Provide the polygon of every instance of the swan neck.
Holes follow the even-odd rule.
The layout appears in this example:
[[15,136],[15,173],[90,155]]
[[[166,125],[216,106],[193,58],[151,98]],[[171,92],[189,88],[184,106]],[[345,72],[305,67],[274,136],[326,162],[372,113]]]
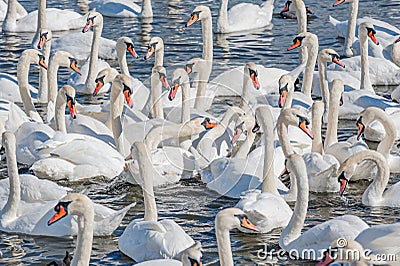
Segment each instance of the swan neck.
[[103,23],[100,23],[94,27],[92,43],[90,57],[88,75],[85,84],[86,89],[91,93],[94,91],[95,85],[95,81],[98,71],[98,58],[100,42],[102,32],[103,28]]
[[306,167],[303,159],[296,162],[297,167],[294,169],[292,174],[295,176],[296,182],[298,188],[296,201],[293,213],[288,225],[282,232],[280,238],[280,246],[287,250],[290,243],[297,239],[301,235],[301,231],[303,227],[307,212],[309,196],[309,188]]
[[199,77],[195,102],[194,104],[194,108],[197,109],[202,110],[206,110],[207,108],[207,100],[208,100],[206,96],[207,86],[210,75],[211,74],[212,62],[207,62],[207,69],[201,69],[201,70],[198,76]]
[[245,141],[242,143],[237,152],[231,157],[241,159],[246,159],[249,152],[254,142],[256,135],[255,133],[254,133],[250,130],[247,134]]
[[46,0],[39,0],[38,3],[38,17],[37,32],[40,32],[40,28],[41,29],[48,27],[46,25]]
[[322,97],[322,100],[324,104],[324,112],[325,114],[326,110],[329,110],[329,104],[330,106],[329,97],[330,93],[329,92],[329,86],[327,78],[327,62],[326,62],[322,59],[320,55],[318,57],[318,72],[319,76],[321,93]]
[[228,0],[221,0],[220,3],[219,14],[217,22],[217,25],[220,32],[224,32],[228,31],[229,27],[228,12]]
[[56,127],[57,131],[64,132],[62,133],[67,133],[66,127],[65,110],[66,102],[64,98],[62,97],[60,93],[59,93],[57,97],[55,108],[56,112],[55,115],[55,119]]
[[279,119],[278,118],[277,129],[278,136],[282,149],[282,150],[286,158],[290,155],[294,153],[293,150],[292,146],[291,146],[288,134],[288,127],[285,123],[284,121],[279,121]]
[[244,69],[243,80],[242,89],[243,87],[241,101],[239,106],[242,110],[247,111],[249,104],[251,92],[250,84],[251,82],[250,76],[247,74],[249,70],[246,66]]
[[390,175],[390,171],[389,166],[386,160],[382,160],[378,158],[374,158],[375,156],[370,157],[372,158],[366,158],[376,163],[377,168],[377,172],[372,182],[365,191],[363,195],[362,202],[367,205],[375,205],[379,203],[383,199],[383,195],[386,187],[389,181]]
[[361,48],[361,87],[360,89],[368,90],[374,92],[370,79],[369,67],[368,50],[368,41],[365,28],[359,28],[360,50]]
[[151,0],[142,0],[142,8],[141,13],[142,17],[153,17],[153,12],[152,7]]
[[117,149],[120,153],[125,155],[123,141],[124,136],[123,133],[122,123],[121,119],[124,105],[124,98],[121,92],[122,90],[122,83],[114,81],[112,85],[110,96],[110,116],[109,120],[111,123],[113,134],[114,139]]
[[333,93],[331,93],[330,98],[330,103],[328,111],[328,117],[327,126],[326,137],[324,145],[325,150],[333,144],[338,142],[337,132],[338,126],[339,103],[340,99],[340,95],[336,95]]
[[15,143],[9,145],[9,148],[6,149],[7,165],[8,172],[10,185],[10,191],[7,202],[2,211],[0,219],[1,224],[8,221],[6,220],[12,220],[16,219],[20,201],[20,195],[21,191],[20,184],[20,180],[18,172]]
[[152,117],[157,119],[164,119],[163,107],[162,102],[162,85],[160,81],[157,73],[156,73],[152,75],[151,82],[151,88],[152,108]]
[[302,87],[302,91],[305,95],[311,99],[312,87],[312,85],[314,70],[317,59],[318,53],[318,39],[315,37],[310,37],[310,42],[306,45],[308,53],[307,60],[306,68],[305,69]]
[[299,35],[301,33],[307,32],[307,18],[306,9],[305,5],[303,1],[296,1],[296,8],[297,6],[296,12],[298,27],[298,31]]
[[347,31],[347,35],[346,37],[344,47],[345,45],[345,52],[347,56],[352,56],[353,54],[351,49],[352,45],[354,42],[356,31],[356,26],[358,11],[358,4],[359,6],[358,0],[351,2],[349,8],[349,15]]
[[60,65],[58,61],[57,54],[54,54],[50,60],[49,63],[47,77],[48,75],[48,101],[51,102],[55,103],[57,95],[58,89],[58,83],[57,79],[58,71]]
[[6,16],[3,22],[3,31],[6,30],[12,30],[16,28],[17,16],[17,1],[15,0],[8,0],[7,11]]
[[184,124],[188,122],[189,122],[190,118],[190,86],[188,82],[186,82],[181,85],[182,93],[182,104],[181,123]]
[[78,232],[76,252],[74,255],[72,262],[71,260],[71,265],[89,265],[92,247],[93,236],[94,222],[94,210],[93,203],[91,202],[92,207],[86,206],[85,210],[83,213],[83,217],[78,217]]
[[[38,101],[40,103],[47,103],[48,101],[48,75],[47,70],[42,67],[40,67],[39,80]],[[51,40],[49,40],[44,44],[42,52],[45,58],[45,63],[48,64],[50,55],[51,45]]]
[[229,266],[233,266],[234,264],[232,256],[231,244],[230,239],[230,235],[228,230],[218,228],[219,226],[218,225],[220,224],[217,224],[216,229],[216,234],[218,250],[219,257],[220,261],[220,265]]
[[155,53],[155,58],[154,67],[158,66],[162,66],[164,65],[163,61],[164,63],[164,45],[162,45]]
[[129,76],[130,76],[130,74],[128,66],[126,57],[126,53],[125,49],[117,49],[117,56],[120,69],[122,74]]
[[393,146],[397,136],[397,130],[395,125],[393,121],[385,114],[384,115],[376,114],[376,120],[380,122],[383,126],[384,127],[385,135],[384,139],[380,142],[377,148],[377,151],[383,155],[388,159],[389,157],[390,151]]
[[212,20],[211,15],[205,19],[202,20],[202,28],[203,46],[203,50],[202,59],[207,60],[207,61],[212,63],[213,61],[213,39],[212,24]]
[[318,111],[313,108],[312,113],[312,130],[314,135],[314,139],[312,141],[312,145],[311,152],[316,152],[322,155],[324,155],[321,130],[322,128],[322,118],[323,112],[322,114],[318,113]]
[[290,82],[290,84],[288,84],[288,90],[286,98],[286,100],[282,109],[284,109],[291,108],[292,106],[294,91],[295,90],[294,86],[294,82]]

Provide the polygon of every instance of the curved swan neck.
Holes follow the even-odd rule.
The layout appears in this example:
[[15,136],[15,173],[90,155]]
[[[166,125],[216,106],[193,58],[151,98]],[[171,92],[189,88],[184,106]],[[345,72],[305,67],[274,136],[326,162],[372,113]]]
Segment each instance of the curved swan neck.
[[[333,144],[338,142],[337,132],[338,124],[339,104],[344,85],[342,81],[340,80],[334,80],[332,84],[332,87],[330,95],[330,103],[328,111],[328,118],[326,136],[324,146],[325,150]],[[340,93],[335,92],[337,91],[336,87],[339,86],[341,87]]]
[[142,0],[142,5],[141,16],[144,17],[153,17],[153,12],[152,7],[151,0]]
[[[6,149],[7,166],[9,178],[10,186],[10,191],[7,202],[3,209],[1,214],[0,221],[3,225],[8,220],[12,220],[16,218],[19,207],[21,190],[20,185],[20,181],[18,171],[16,155],[15,137],[13,136],[8,138],[9,143]],[[3,133],[3,139],[5,134],[7,133]],[[8,133],[9,135],[13,133]]]
[[219,224],[223,222],[222,221],[216,220],[216,224],[215,226],[217,242],[218,252],[220,261],[220,265],[229,266],[233,266],[234,264],[232,256],[231,244],[230,239],[230,235],[229,230],[228,230],[224,228]]
[[277,195],[279,195],[276,184],[274,174],[274,147],[275,149],[274,143],[275,139],[273,123],[273,117],[270,108],[267,106],[264,106],[257,108],[256,113],[257,120],[260,124],[261,128],[263,129],[265,142],[264,143],[264,160],[263,173],[262,192],[268,192]]
[[356,28],[356,26],[358,11],[359,0],[354,0],[354,1],[350,3],[349,12],[350,10],[349,15],[347,31],[347,36],[344,43],[345,55],[350,57],[354,55],[351,48],[355,38]]
[[116,49],[117,53],[117,56],[120,69],[122,74],[124,74],[128,76],[130,76],[130,74],[127,62],[126,55],[126,50],[124,49]]
[[27,53],[23,53],[20,58],[17,65],[17,77],[20,95],[22,100],[25,112],[29,117],[38,122],[43,122],[34,105],[31,98],[28,80],[29,74],[29,70],[30,66],[33,62],[31,56]]
[[253,133],[251,129],[250,131],[248,131],[245,141],[242,143],[236,153],[232,155],[232,158],[246,159],[249,152],[254,142],[256,135],[256,133]]
[[158,217],[157,216],[157,208],[154,194],[153,185],[153,174],[150,153],[147,146],[142,141],[134,143],[137,154],[137,158],[139,165],[139,171],[140,175],[143,179],[143,184],[142,188],[143,192],[145,209],[144,220],[147,221],[157,221]]
[[86,89],[91,93],[92,93],[95,87],[95,81],[98,71],[98,58],[100,42],[101,37],[103,28],[103,23],[101,17],[101,23],[98,24],[94,26],[92,43],[90,57],[88,75],[85,84]]
[[312,152],[316,152],[322,154],[320,155],[324,155],[321,130],[322,128],[322,119],[324,112],[323,102],[319,101],[315,101],[313,104],[312,109],[312,129],[314,136],[312,143],[311,153]]
[[383,112],[376,112],[375,115],[375,119],[380,122],[383,126],[385,131],[385,135],[384,139],[380,142],[377,148],[377,151],[383,155],[388,159],[392,146],[393,146],[397,136],[397,131],[396,127],[394,123],[391,119],[386,113],[382,111]]
[[182,104],[181,123],[184,124],[190,121],[190,108],[191,110],[190,103],[190,86],[189,82],[184,82],[186,83],[181,84],[182,94]]
[[[85,211],[83,212],[83,216],[78,216],[78,233],[76,251],[71,262],[71,266],[78,265],[89,265],[90,261],[90,257],[92,248],[93,235],[94,223],[94,208],[92,202],[85,202]],[[92,206],[87,206],[89,204]]]
[[59,91],[56,101],[55,109],[56,111],[55,116],[56,130],[64,133],[67,133],[66,127],[65,112],[66,101]]
[[203,46],[203,50],[202,59],[206,60],[212,64],[213,60],[213,39],[212,24],[212,20],[211,15],[201,20],[202,28]]
[[285,249],[289,246],[291,242],[298,238],[301,234],[301,231],[303,227],[307,212],[309,196],[309,189],[307,173],[305,163],[301,155],[293,154],[287,160],[291,160],[292,168],[291,170],[296,177],[296,181],[298,188],[297,197],[295,205],[294,211],[287,227],[282,231],[279,242],[281,247]]
[[294,86],[294,82],[290,82],[292,83],[289,83],[287,87],[288,87],[288,90],[285,103],[284,104],[282,109],[284,109],[291,108],[292,106],[294,92],[295,88]]
[[61,59],[62,55],[58,52],[57,52],[50,58],[49,63],[47,76],[48,78],[48,101],[51,102],[55,103],[58,91],[58,83],[57,78],[58,80],[57,74],[58,76],[58,70],[61,65],[63,66],[67,66],[68,67],[70,65],[66,65],[62,64]]
[[288,134],[288,125],[286,125],[284,119],[278,119],[277,124],[277,131],[280,144],[282,148],[282,150],[286,158],[290,155],[294,153],[292,146],[291,146]]
[[368,53],[368,42],[367,35],[365,27],[359,27],[359,35],[361,54],[361,85],[360,89],[368,90],[374,92],[370,79]]
[[156,72],[152,74],[151,81],[151,88],[152,108],[152,117],[157,119],[164,119],[164,115],[162,101],[162,85],[160,80],[159,79],[159,74]]
[[305,69],[302,87],[302,91],[305,95],[311,99],[312,87],[312,85],[314,70],[317,59],[318,53],[318,39],[316,35],[312,34],[310,34],[309,40],[307,44],[306,45],[308,53],[307,60],[306,68]]
[[220,32],[225,32],[229,28],[228,11],[228,0],[221,0],[220,3],[219,14],[217,22],[217,25]]

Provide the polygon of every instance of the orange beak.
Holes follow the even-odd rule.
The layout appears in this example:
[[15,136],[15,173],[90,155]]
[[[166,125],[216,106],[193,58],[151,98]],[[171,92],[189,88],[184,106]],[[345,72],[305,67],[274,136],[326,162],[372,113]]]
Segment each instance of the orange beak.
[[288,92],[285,90],[284,89],[280,95],[278,102],[278,106],[281,108],[283,107],[286,101],[287,95]]
[[258,76],[253,73],[252,75],[251,73],[251,79],[255,88],[258,90],[260,89],[260,84],[258,78]]
[[279,177],[281,178],[279,179],[283,179],[286,175],[289,175],[289,173],[286,167],[285,167],[283,171],[282,172]]
[[316,264],[316,266],[327,266],[335,261],[334,260],[334,259],[330,257],[332,256],[330,256],[328,251],[325,251],[325,255],[322,261]]
[[77,61],[73,61],[70,66],[71,69],[75,71],[75,72],[81,76],[82,74],[79,68],[77,67],[76,62]]
[[357,122],[358,129],[357,136],[357,140],[359,140],[365,129],[365,128],[364,124],[360,121]]
[[170,101],[174,100],[175,97],[179,87],[179,84],[174,84],[171,88],[169,93],[168,98]]
[[55,213],[52,217],[48,222],[48,226],[49,226],[59,220],[67,215],[67,213],[63,206],[59,205],[58,208],[59,206],[59,211]]
[[218,126],[218,123],[206,121],[205,128],[208,129],[206,130],[211,129],[215,127]]
[[69,100],[67,103],[69,109],[70,115],[73,119],[76,119],[76,106],[74,102],[72,101],[74,100]]
[[133,102],[131,98],[131,91],[128,89],[127,89],[123,91],[123,93],[125,97],[126,102],[131,109],[133,106]]
[[47,70],[48,68],[44,60],[44,57],[40,59],[39,64],[40,66]]
[[144,58],[146,60],[147,60],[151,57],[155,50],[154,46],[150,46],[148,49],[148,50]]
[[286,49],[289,51],[294,49],[300,46],[301,44],[300,40],[296,39],[295,39],[294,43],[289,47]]
[[299,125],[299,128],[304,132],[312,139],[313,139],[313,134],[309,127],[307,126],[306,121],[302,121]]
[[42,35],[40,38],[39,42],[37,46],[37,47],[39,50],[42,49],[46,41],[47,40],[45,36]]
[[280,12],[281,14],[286,12],[289,11],[289,4],[287,1],[285,4],[284,10],[283,8]]
[[95,91],[94,89],[93,96],[96,96],[101,89],[104,85],[105,84],[101,81],[97,81]]
[[338,65],[344,68],[345,68],[345,65],[336,57],[334,57],[332,61],[333,62]]
[[337,0],[333,5],[333,7],[337,7],[336,6],[341,4],[345,2],[345,0]]
[[93,25],[93,20],[91,19],[89,19],[86,24],[82,30],[83,33],[86,33]]
[[370,31],[368,34],[368,35],[373,42],[377,45],[379,45],[379,42],[376,37],[374,33],[372,32],[374,31]]
[[245,217],[242,219],[241,226],[245,228],[256,232],[260,232],[260,231],[257,226],[256,226],[252,223]]
[[234,136],[232,138],[231,142],[232,144],[236,143],[236,142],[239,138],[243,132],[243,131],[240,127],[236,127]]
[[185,27],[189,27],[190,26],[198,20],[199,20],[199,17],[197,13],[193,13],[190,18],[188,22],[186,23]]
[[165,76],[161,76],[160,79],[160,80],[162,84],[165,89],[170,89],[170,87],[166,77]]
[[138,58],[138,56],[132,45],[128,45],[130,46],[127,48],[128,51],[134,58]]
[[344,173],[345,172],[342,172],[338,179],[339,183],[340,183],[340,187],[339,194],[341,196],[343,195],[348,184],[348,180],[345,178]]

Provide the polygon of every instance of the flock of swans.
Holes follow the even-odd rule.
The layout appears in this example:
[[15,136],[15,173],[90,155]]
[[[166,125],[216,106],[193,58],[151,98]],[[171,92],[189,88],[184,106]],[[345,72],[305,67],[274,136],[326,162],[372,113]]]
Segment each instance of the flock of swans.
[[[154,59],[149,88],[132,76],[128,69],[127,56],[138,57],[131,38],[123,36],[114,41],[102,37],[103,17],[153,17],[151,0],[143,0],[141,5],[125,0],[89,0],[90,12],[84,15],[72,11],[46,7],[46,0],[38,0],[38,10],[29,14],[17,0],[8,0],[7,4],[0,0],[0,16],[3,32],[37,32],[31,44],[34,48],[23,51],[18,61],[16,77],[5,73],[0,75],[0,126],[9,177],[0,181],[0,231],[57,237],[77,236],[76,249],[72,259],[68,253],[62,265],[90,265],[93,237],[111,235],[135,202],[117,211],[91,201],[87,196],[57,184],[59,180],[80,181],[100,176],[110,181],[121,175],[128,183],[141,185],[144,201],[144,218],[131,221],[118,240],[118,249],[141,265],[202,265],[202,247],[172,219],[159,219],[153,187],[170,185],[199,174],[207,188],[220,195],[238,199],[236,206],[221,210],[214,218],[220,265],[234,266],[229,231],[235,228],[248,233],[268,233],[275,228],[283,228],[279,240],[280,247],[286,251],[297,250],[300,259],[323,260],[317,264],[346,263],[353,265],[372,265],[380,254],[396,254],[398,262],[386,261],[386,265],[400,265],[400,223],[370,226],[356,215],[338,216],[304,231],[310,192],[346,194],[353,181],[364,179],[372,181],[362,195],[362,205],[400,207],[400,182],[388,187],[390,174],[400,174],[400,156],[390,152],[400,136],[400,96],[400,87],[392,92],[392,100],[376,95],[373,85],[400,85],[400,30],[385,22],[370,18],[357,18],[359,0],[337,0],[333,5],[337,8],[348,1],[350,8],[349,21],[340,21],[329,17],[339,36],[345,39],[343,60],[334,49],[319,47],[317,35],[307,31],[307,15],[311,12],[302,0],[287,0],[281,13],[283,17],[297,18],[298,30],[287,50],[299,49],[299,66],[291,71],[267,67],[250,62],[239,68],[227,71],[210,81],[213,59],[213,26],[210,7],[197,5],[186,22],[187,31],[201,23],[203,43],[203,57],[192,59],[170,73],[164,68],[164,40],[159,37],[151,37],[144,60]],[[268,0],[261,5],[242,3],[228,9],[228,0],[221,0],[215,33],[229,33],[263,28],[271,23],[275,3]],[[241,96],[240,105],[228,107],[223,117],[215,117],[208,112],[215,96]],[[357,135],[343,141],[338,140],[338,123],[340,119],[356,120]],[[329,247],[337,247],[344,250],[371,251],[367,258],[339,258],[323,251]],[[76,100],[76,94],[93,95],[109,93],[109,99],[100,105],[81,105]],[[32,64],[40,67],[38,89],[29,84],[29,69]],[[72,72],[66,84],[59,88],[58,75],[60,67]],[[18,174],[18,164],[27,165],[33,174]],[[83,29],[53,39],[53,32]],[[103,59],[118,59],[119,70],[113,68]],[[37,102],[48,106],[43,117],[36,108]],[[376,150],[370,149],[364,139],[379,142]],[[301,252],[311,249],[325,256],[319,257]],[[301,91],[296,90],[296,81],[302,73]],[[190,75],[197,74],[197,81],[191,86]],[[337,239],[347,239],[347,246],[340,245]],[[323,125],[327,126],[325,136],[322,132]],[[294,202],[294,210],[287,203]]]

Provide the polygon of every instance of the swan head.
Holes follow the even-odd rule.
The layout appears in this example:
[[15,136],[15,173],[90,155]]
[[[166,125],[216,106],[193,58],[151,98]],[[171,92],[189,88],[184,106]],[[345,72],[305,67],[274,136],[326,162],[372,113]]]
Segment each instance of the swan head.
[[354,240],[347,240],[343,238],[338,239],[333,241],[328,249],[324,252],[324,256],[322,260],[316,266],[325,266],[329,265],[333,263],[360,262],[365,262],[365,251],[361,244]]
[[164,43],[162,38],[158,37],[152,37],[148,45],[147,52],[144,58],[146,60],[148,60],[155,52],[159,51],[159,50],[164,48]]
[[87,20],[85,25],[83,29],[82,30],[83,33],[86,33],[91,27],[95,27],[102,26],[103,24],[103,17],[101,13],[97,12],[90,12],[87,17]]
[[301,6],[302,9],[303,8],[305,8],[306,12],[306,14],[312,14],[312,12],[310,8],[309,7],[305,7],[304,1],[300,0],[289,0],[285,2],[285,6],[280,12],[281,16],[286,12],[290,11],[293,12],[297,12]]
[[96,96],[101,89],[104,85],[109,83],[113,81],[118,74],[119,74],[117,70],[113,68],[104,68],[106,69],[102,69],[98,74],[95,80],[96,85],[95,89],[93,93],[93,96]]
[[177,68],[173,73],[172,81],[172,85],[168,97],[170,101],[174,100],[174,99],[179,88],[180,87],[185,84],[189,84],[189,77],[186,71],[182,68]]
[[222,231],[228,231],[234,229],[246,229],[255,232],[259,232],[259,229],[250,221],[245,213],[241,210],[237,208],[228,208],[221,211],[216,215],[215,222],[215,226],[217,231],[221,230]]
[[88,212],[93,212],[93,202],[85,195],[77,193],[71,193],[61,199],[58,203],[54,208],[55,213],[52,218],[48,222],[49,226],[67,216],[67,215],[71,215],[84,216]]
[[292,75],[288,73],[283,75],[282,75],[279,80],[279,95],[278,106],[282,109],[286,101],[287,95],[290,89],[293,89],[294,91],[294,79]]
[[358,0],[337,0],[333,5],[333,7],[335,7],[343,3],[352,3],[356,1],[360,1]]
[[119,51],[123,53],[125,53],[125,51],[128,51],[133,57],[137,59],[138,57],[138,56],[134,48],[134,46],[133,42],[129,37],[123,36],[124,37],[120,37],[117,41],[116,46],[117,53]]
[[238,140],[241,135],[243,134],[247,136],[249,132],[256,133],[257,133],[260,128],[257,123],[255,117],[252,115],[244,114],[238,118],[236,123],[234,136],[232,138],[231,142],[234,143]]
[[40,29],[39,36],[39,41],[37,45],[37,47],[40,51],[41,50],[46,42],[51,41],[52,37],[52,31],[50,29],[42,28],[44,29]]
[[251,80],[255,89],[259,90],[260,89],[260,85],[258,77],[258,73],[257,66],[254,62],[248,62],[250,63],[246,63],[245,67],[245,71],[244,75],[250,77]]
[[45,58],[43,54],[39,51],[35,49],[26,49],[21,55],[19,61],[28,61],[29,64],[36,64],[45,69],[47,69],[48,68],[45,62]]
[[309,127],[310,123],[308,118],[306,114],[303,112],[297,109],[293,108],[282,109],[281,113],[278,118],[277,124],[283,124],[287,126],[291,125],[299,128],[305,133],[312,139],[313,139],[313,134],[310,128]]
[[202,247],[200,242],[196,241],[193,245],[188,248],[177,255],[177,258],[181,261],[183,265],[192,266],[202,266],[201,257],[202,259]]
[[75,90],[72,86],[68,85],[64,85],[60,90],[58,93],[59,96],[57,97],[61,97],[66,103],[70,113],[70,115],[74,120],[76,117],[76,113],[77,115],[76,108],[76,98],[75,100],[76,94]]
[[185,69],[188,74],[194,73],[198,73],[202,71],[204,71],[209,67],[209,63],[208,61],[201,58],[194,58],[187,62],[186,66],[185,64]]
[[345,68],[345,64],[340,61],[340,57],[338,53],[334,50],[329,48],[327,49],[322,49],[319,53],[318,59],[322,62],[326,63],[328,62],[332,62],[344,68]]
[[369,22],[364,22],[359,25],[359,36],[365,35],[369,37],[374,44],[379,45],[379,41],[377,39],[376,35],[376,31],[374,27],[373,23]]
[[166,69],[162,66],[155,66],[157,67],[153,67],[152,71],[152,75],[156,75],[156,76],[161,83],[165,89],[169,90],[170,88],[167,78],[167,76]]
[[286,49],[289,51],[299,47],[303,47],[308,45],[311,44],[318,42],[318,38],[315,34],[308,32],[303,32],[305,33],[301,33],[294,38],[293,40],[293,44],[289,47]]
[[215,122],[212,122],[210,118],[206,117],[207,118],[202,118],[198,117],[200,118],[195,118],[189,121],[189,124],[193,125],[198,128],[200,124],[203,128],[200,132],[206,129],[206,130],[211,129],[217,126],[219,124]]
[[185,27],[188,27],[195,23],[195,22],[199,20],[203,20],[210,19],[211,17],[211,12],[209,7],[202,5],[201,6],[197,6],[193,11],[188,21],[185,25]]
[[78,74],[81,75],[82,75],[81,71],[80,70],[77,65],[78,65],[78,63],[71,53],[63,51],[56,51],[50,60],[51,64],[50,62],[51,66],[52,64],[65,67],[68,67]]
[[357,140],[359,140],[367,127],[375,120],[377,115],[383,117],[387,116],[385,112],[382,110],[376,107],[368,107],[359,114],[356,124],[358,128],[357,136]]
[[112,91],[118,93],[122,93],[124,96],[127,104],[132,108],[133,106],[132,96],[133,92],[132,87],[132,78],[124,74],[120,74],[115,77],[115,78],[112,85]]
[[394,41],[394,44],[397,44],[395,45],[400,44],[400,37],[399,37]]

